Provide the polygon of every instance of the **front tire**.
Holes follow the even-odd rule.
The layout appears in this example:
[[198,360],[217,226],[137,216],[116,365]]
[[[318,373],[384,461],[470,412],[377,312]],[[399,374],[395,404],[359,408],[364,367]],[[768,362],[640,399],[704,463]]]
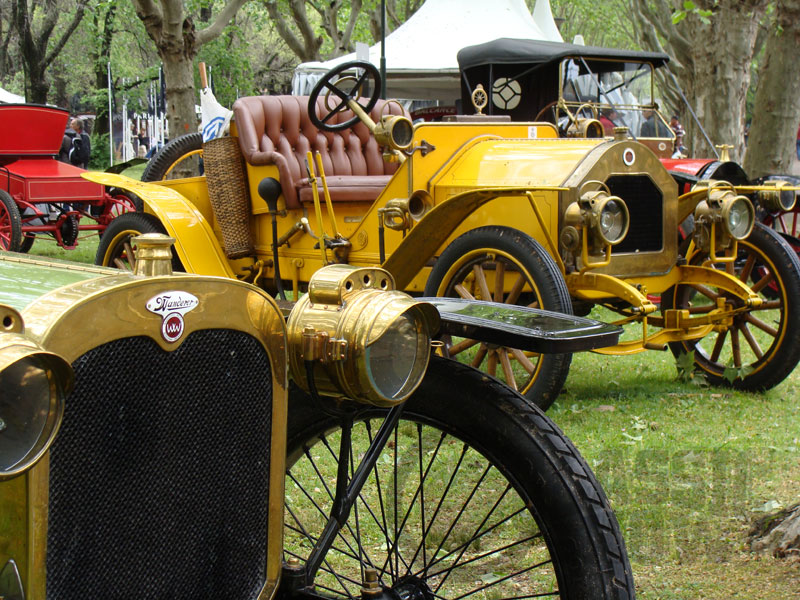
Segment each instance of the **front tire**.
[[[364,568],[376,569],[379,583],[403,597],[436,598],[510,598],[539,597],[618,599],[634,597],[633,579],[619,527],[600,485],[573,445],[539,409],[515,392],[467,366],[433,356],[425,380],[407,402],[401,418],[323,562],[313,584],[318,592],[334,597],[358,597]],[[340,420],[295,388],[289,403],[287,494],[284,556],[305,562],[328,516],[336,483],[340,432]],[[386,409],[361,406],[352,432],[353,446],[348,456],[350,476],[385,415]]]
[[[156,233],[167,234],[166,230],[157,217],[148,213],[128,212],[114,218],[104,231],[97,249],[95,264],[103,266],[115,267],[127,270],[133,270],[135,262],[130,241],[132,237],[147,233]],[[183,270],[178,259],[173,250],[173,271],[179,271]]]
[[[733,315],[733,325],[721,332],[714,332],[701,339],[670,343],[670,348],[676,357],[693,351],[695,365],[711,384],[728,386],[747,391],[762,391],[776,386],[790,374],[800,360],[800,262],[796,254],[777,232],[758,222],[747,239],[739,242],[739,253],[735,263],[720,263],[714,266],[720,269],[727,269],[758,293],[762,300],[761,307]],[[703,286],[677,285],[662,296],[665,308],[687,309],[695,315],[707,313],[714,309],[720,291]],[[694,253],[686,259],[692,264],[702,264],[708,257],[702,253]],[[741,301],[723,293],[722,297],[736,307]]]
[[[566,284],[557,265],[544,248],[527,234],[508,227],[488,226],[472,230],[458,237],[442,253],[431,272],[425,288],[425,296],[454,297],[516,304],[572,315],[572,304]],[[499,347],[475,341],[460,339],[454,342],[444,339],[448,355],[500,378],[545,410],[553,403],[563,386],[568,374],[572,356],[568,354],[539,354],[506,347]]]

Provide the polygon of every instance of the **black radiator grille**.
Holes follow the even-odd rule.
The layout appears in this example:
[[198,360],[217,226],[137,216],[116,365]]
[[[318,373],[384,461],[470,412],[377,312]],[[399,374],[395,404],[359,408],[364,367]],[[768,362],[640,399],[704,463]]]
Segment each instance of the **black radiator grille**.
[[661,191],[650,178],[644,175],[616,175],[608,178],[606,182],[612,195],[616,195],[625,201],[630,215],[630,226],[626,237],[617,245],[613,247],[613,253],[652,252],[657,252],[663,249],[663,195]]
[[233,330],[206,330],[192,333],[178,350],[166,353],[147,337],[127,338],[97,347],[75,361],[76,387],[67,400],[63,425],[51,451],[50,493],[47,568],[47,598],[63,600],[95,598],[254,599],[265,583],[269,458],[272,396],[271,372],[267,354],[252,336]]

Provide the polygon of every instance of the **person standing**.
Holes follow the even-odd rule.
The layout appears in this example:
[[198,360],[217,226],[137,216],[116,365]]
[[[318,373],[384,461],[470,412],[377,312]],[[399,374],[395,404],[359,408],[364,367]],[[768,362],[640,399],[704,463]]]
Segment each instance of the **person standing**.
[[75,148],[75,144],[73,141],[73,150],[77,156],[71,159],[72,164],[73,164],[87,170],[91,154],[91,144],[89,135],[84,130],[83,121],[78,118],[74,118],[71,123],[72,129],[76,132],[76,136],[79,136],[81,140],[80,148]]

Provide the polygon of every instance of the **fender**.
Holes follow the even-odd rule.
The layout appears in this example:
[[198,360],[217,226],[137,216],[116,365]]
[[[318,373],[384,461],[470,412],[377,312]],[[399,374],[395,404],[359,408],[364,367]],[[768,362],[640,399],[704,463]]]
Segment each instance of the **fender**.
[[566,188],[550,186],[519,188],[495,188],[472,190],[455,195],[434,207],[418,224],[414,226],[382,266],[394,276],[398,289],[404,289],[425,265],[429,257],[433,257],[444,242],[467,216],[491,200],[504,196],[524,196],[531,192],[542,191],[562,191]]
[[185,197],[169,187],[138,181],[122,175],[99,172],[86,172],[81,175],[91,181],[111,187],[121,188],[136,194],[143,202],[147,209],[159,219],[171,237],[175,239],[174,248],[187,271],[193,273],[235,278],[235,275],[209,222]]

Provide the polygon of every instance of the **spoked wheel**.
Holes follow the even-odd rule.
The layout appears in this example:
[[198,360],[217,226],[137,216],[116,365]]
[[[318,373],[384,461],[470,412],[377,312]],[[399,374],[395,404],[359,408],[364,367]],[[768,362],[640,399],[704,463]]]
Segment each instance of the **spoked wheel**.
[[21,221],[19,210],[13,198],[4,190],[0,190],[0,249],[11,251],[19,251],[23,239]]
[[[146,213],[132,212],[121,215],[113,220],[103,233],[96,253],[95,264],[129,270],[134,270],[135,261],[130,238],[147,233],[168,233],[156,216]],[[182,270],[179,259],[173,254],[173,271]]]
[[[427,281],[425,291],[425,296],[456,297],[520,305],[563,313],[572,314],[571,300],[564,280],[557,265],[542,246],[524,233],[505,227],[490,226],[469,231],[452,242],[440,256]],[[485,371],[504,380],[509,386],[519,391],[545,410],[554,402],[566,379],[571,361],[571,354],[540,354],[476,341],[471,339],[446,338],[444,350],[446,355]]]
[[[434,356],[423,383],[406,404],[398,425],[393,429],[352,508],[315,573],[305,573],[315,593],[336,598],[361,598],[362,583],[369,574],[394,597],[430,600],[442,598],[633,598],[634,591],[631,573],[619,527],[600,486],[569,440],[531,402],[469,367]],[[342,444],[343,432],[350,428],[299,391],[290,397],[284,555],[307,570],[335,495],[340,459],[350,478],[388,411],[370,407],[354,408],[350,444]]]
[[202,133],[197,132],[180,136],[170,141],[151,158],[142,174],[141,180],[148,182],[177,178],[184,178],[203,175],[202,157],[203,147]]
[[[335,122],[336,116],[350,110],[349,101],[358,101],[361,97],[364,86],[368,84],[371,89],[371,93],[366,105],[361,106],[367,114],[375,105],[380,96],[380,74],[376,67],[369,62],[361,61],[351,61],[342,64],[328,71],[314,87],[309,97],[308,107],[309,117],[312,123],[321,130],[332,131],[342,131],[351,127],[359,122],[360,118],[356,115],[340,123]],[[317,100],[323,92],[325,100],[324,105],[328,112],[324,115],[317,115]],[[361,76],[338,78],[343,73],[357,69],[362,71]]]
[[[718,332],[713,332],[700,340],[679,342],[669,344],[675,356],[694,351],[694,363],[712,384],[729,385],[746,391],[758,391],[772,388],[788,376],[800,360],[800,263],[796,254],[776,232],[761,224],[756,224],[750,236],[739,244],[739,253],[735,263],[718,263],[716,267],[735,275],[760,295],[764,303],[758,308],[734,314],[731,327]],[[665,308],[687,309],[694,315],[707,314],[715,308],[718,300],[723,300],[735,309],[742,306],[741,300],[717,289],[705,286],[678,285],[662,295]],[[688,257],[690,264],[702,264],[708,257],[700,252]]]

